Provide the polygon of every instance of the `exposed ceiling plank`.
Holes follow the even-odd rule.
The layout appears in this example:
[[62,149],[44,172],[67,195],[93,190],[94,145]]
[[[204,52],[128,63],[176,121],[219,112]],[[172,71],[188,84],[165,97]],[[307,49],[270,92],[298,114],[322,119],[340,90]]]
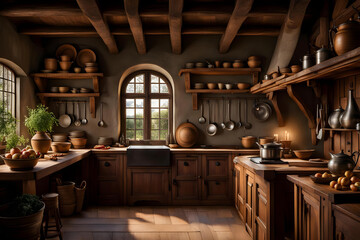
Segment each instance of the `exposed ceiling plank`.
[[118,49],[114,38],[109,29],[109,27],[105,21],[104,20],[102,14],[96,1],[97,0],[77,0],[77,2],[79,6],[82,11],[88,18],[91,23],[97,32],[104,42],[108,49],[110,53],[118,53]]
[[60,4],[56,4],[50,3],[52,4],[40,4],[36,5],[32,4],[27,4],[23,5],[19,4],[14,4],[16,5],[2,7],[0,11],[0,15],[6,17],[39,17],[39,16],[43,17],[66,16],[82,15],[82,11],[78,7],[73,4],[66,4],[64,3]]
[[146,52],[146,45],[145,40],[141,19],[139,13],[139,0],[124,0],[124,5],[130,28],[131,31],[139,54],[145,54]]
[[220,40],[219,49],[220,53],[225,53],[229,50],[230,46],[239,30],[244,21],[246,20],[247,16],[251,9],[253,2],[253,0],[236,0],[235,6],[225,31]]
[[181,36],[182,22],[182,18],[183,0],[170,0],[169,3],[169,23],[170,37],[172,49],[173,53],[180,54],[181,54]]
[[345,9],[342,10],[338,15],[336,19],[333,19],[333,24],[332,22],[331,26],[333,25],[337,26],[342,23],[346,22],[348,19],[354,15],[355,15],[356,11],[353,8],[359,9],[360,7],[360,0],[356,0],[349,6]]
[[267,72],[269,73],[277,70],[278,66],[283,67],[287,67],[293,55],[299,39],[302,24],[308,4],[309,4],[310,0],[291,0],[289,7],[288,13],[281,28],[279,37],[278,37],[276,46]]
[[[29,27],[25,28],[20,28],[19,33],[26,35],[38,36],[49,37],[97,37],[98,35],[93,28],[71,27]],[[243,28],[236,34],[239,36],[271,36],[275,37],[279,35],[280,30],[276,28]],[[182,35],[220,35],[224,33],[224,28],[218,27],[208,27],[206,28],[183,28]],[[159,28],[146,30],[144,32],[145,35],[169,35],[169,29],[165,28],[162,29]],[[131,31],[127,28],[112,28],[112,34],[115,36],[128,36],[132,35]]]

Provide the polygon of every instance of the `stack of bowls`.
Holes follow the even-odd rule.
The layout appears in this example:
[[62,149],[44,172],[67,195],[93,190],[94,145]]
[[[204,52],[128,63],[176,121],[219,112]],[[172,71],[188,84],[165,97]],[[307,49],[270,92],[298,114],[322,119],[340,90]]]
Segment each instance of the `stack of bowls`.
[[44,60],[44,64],[45,70],[51,71],[52,72],[57,70],[57,60],[54,58],[47,58]]
[[70,60],[71,60],[71,57],[67,55],[63,55],[61,56],[60,57],[61,61],[59,62],[60,68],[64,71],[69,71],[70,68],[72,63]]
[[111,146],[113,142],[113,138],[109,137],[99,137],[98,140],[98,144],[100,145]]
[[90,63],[85,63],[85,72],[90,73],[96,73],[98,70],[98,64],[94,62],[88,62]]
[[70,138],[81,138],[85,137],[86,133],[87,132],[83,131],[75,130],[76,131],[71,131],[69,132]]
[[87,140],[86,136],[86,132],[84,131],[74,130],[76,131],[73,131],[69,132],[70,136],[70,140],[72,144],[75,149],[85,148]]
[[55,142],[66,142],[68,138],[68,134],[66,133],[56,133],[52,134],[52,141]]

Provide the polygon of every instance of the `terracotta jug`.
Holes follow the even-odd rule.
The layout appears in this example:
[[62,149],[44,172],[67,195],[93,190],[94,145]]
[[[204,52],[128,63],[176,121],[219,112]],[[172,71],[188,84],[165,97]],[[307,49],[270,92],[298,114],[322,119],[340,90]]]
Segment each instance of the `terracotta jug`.
[[341,126],[347,129],[355,129],[358,122],[360,122],[360,112],[357,104],[353,96],[352,91],[354,90],[349,90],[348,93],[348,101],[347,106],[345,110],[340,117],[340,122]]
[[39,132],[39,131],[32,137],[31,142],[32,147],[36,152],[40,152],[41,154],[45,154],[49,151],[51,144],[51,138],[44,132]]
[[335,36],[334,39],[330,36],[330,40],[331,42],[332,38],[334,40],[331,43],[337,55],[341,55],[360,46],[360,22],[349,19],[350,20],[346,22],[341,24],[337,27],[333,27],[330,31],[330,35],[334,32],[335,32]]

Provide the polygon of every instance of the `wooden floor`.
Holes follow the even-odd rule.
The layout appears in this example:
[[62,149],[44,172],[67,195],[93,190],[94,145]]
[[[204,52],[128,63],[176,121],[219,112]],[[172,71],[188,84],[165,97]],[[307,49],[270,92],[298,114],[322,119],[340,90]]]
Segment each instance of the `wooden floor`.
[[238,215],[235,208],[227,206],[195,207],[95,207],[89,208],[78,215],[68,218],[62,218],[63,226],[62,231],[64,240],[112,240],[126,239],[177,240],[198,240],[202,239],[207,240],[250,239],[241,220]]

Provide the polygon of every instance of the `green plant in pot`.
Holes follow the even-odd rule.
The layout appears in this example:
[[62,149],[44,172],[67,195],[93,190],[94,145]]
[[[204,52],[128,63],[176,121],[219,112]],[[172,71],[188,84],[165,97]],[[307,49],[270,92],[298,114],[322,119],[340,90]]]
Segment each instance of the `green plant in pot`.
[[0,206],[0,233],[1,239],[9,239],[13,240],[20,239],[39,239],[42,220],[45,206],[44,202],[40,201],[38,197],[34,195],[25,194],[17,197],[10,203]]
[[48,108],[40,104],[34,109],[28,108],[28,115],[25,119],[25,125],[29,130],[30,134],[34,135],[31,140],[31,144],[33,149],[37,152],[44,154],[48,152],[50,148],[51,142],[51,138],[46,134],[52,132],[53,126],[58,124],[58,121],[54,114],[54,113],[48,111]]

